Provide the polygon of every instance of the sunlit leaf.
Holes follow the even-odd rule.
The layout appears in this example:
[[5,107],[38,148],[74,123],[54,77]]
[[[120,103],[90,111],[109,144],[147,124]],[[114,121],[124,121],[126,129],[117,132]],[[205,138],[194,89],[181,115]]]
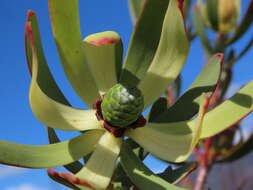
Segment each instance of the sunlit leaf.
[[[146,72],[154,57],[156,50],[158,46],[162,29],[163,24],[163,20],[168,6],[169,0],[161,0],[157,1],[151,0],[146,0],[141,14],[132,34],[128,50],[125,61],[124,67],[121,78],[120,82],[123,83],[136,86],[139,82],[145,75]],[[139,1],[141,0],[134,0]]]
[[207,113],[204,119],[203,128],[201,132],[201,138],[206,138],[214,135],[228,128],[234,124],[235,124],[241,120],[253,111],[253,81],[251,81],[241,89],[233,96],[212,110]]
[[[42,46],[42,43],[40,38],[39,27],[36,14],[32,11],[28,11],[27,16],[27,23],[30,23],[31,30],[33,31],[29,34],[33,36],[34,44],[34,48],[35,48],[38,60],[38,65],[40,72],[37,78],[37,81],[40,87],[45,91],[47,95],[55,100],[64,104],[69,105],[69,104],[65,97],[60,90],[57,85],[50,71],[45,58]],[[27,61],[30,73],[32,74],[32,66],[33,62],[32,45],[28,32],[26,30],[25,37],[26,53]]]
[[32,110],[37,119],[46,125],[55,128],[65,130],[79,130],[79,131],[91,129],[101,129],[100,124],[95,115],[95,110],[85,110],[75,109],[71,107],[64,104],[58,102],[47,96],[47,95],[44,91],[48,89],[42,89],[38,82],[44,80],[39,77],[44,70],[38,70],[43,67],[39,65],[38,60],[37,53],[34,42],[34,37],[33,32],[31,27],[31,23],[27,23],[26,28],[26,34],[27,38],[30,43],[31,50],[32,54],[32,80],[30,88],[30,92],[29,97]]
[[118,157],[120,150],[122,140],[123,139],[114,137],[115,136],[108,132],[106,132],[101,138],[98,143],[95,150],[86,164],[76,175],[76,177],[80,178],[82,180],[87,182],[88,183],[97,190],[105,190],[106,188],[109,184],[114,171],[116,165],[116,161]]
[[77,137],[70,140],[59,143],[47,145],[26,145],[13,143],[1,140],[0,143],[0,162],[5,164],[14,166],[30,168],[47,168],[61,166],[66,164],[71,163],[77,160],[93,151],[99,139],[103,133],[103,131],[98,130],[94,130],[88,132],[83,135]]
[[150,113],[149,118],[149,122],[161,123],[181,121],[188,120],[198,112],[199,108],[199,103],[202,93],[207,93],[208,96],[211,96],[214,91],[215,90],[220,79],[221,72],[222,68],[223,56],[222,54],[217,54],[210,58],[208,62],[195,80],[191,85],[184,93],[171,107],[167,108],[165,102],[161,99],[156,102],[153,106]]
[[85,56],[90,69],[93,75],[99,91],[101,95],[102,95],[113,86],[117,83],[120,75],[121,69],[123,51],[123,47],[122,42],[119,35],[115,32],[111,31],[104,32],[93,34],[85,38],[83,43]]
[[127,131],[126,134],[128,136],[138,143],[145,149],[152,154],[163,160],[174,162],[181,162],[188,158],[188,157],[192,152],[196,144],[198,143],[201,132],[203,120],[208,105],[209,99],[206,95],[202,95],[202,100],[200,104],[200,108],[198,117],[192,121],[188,121],[169,123],[148,123],[145,127]]
[[[176,79],[182,68],[184,64],[188,54],[189,48],[189,44],[186,33],[184,23],[184,18],[181,10],[177,0],[171,0],[165,15],[164,22],[162,29],[160,41],[156,52],[154,58],[143,79],[138,86],[144,95],[144,99],[145,107],[146,108],[156,100],[162,93],[170,83]],[[152,89],[149,88],[152,87]]]
[[[83,166],[79,161],[76,161],[71,163],[63,166],[65,167],[65,168],[73,173],[77,173]],[[48,127],[47,130],[48,134],[48,138],[51,145],[52,144],[59,143],[60,141],[60,139],[58,138],[54,129]]]
[[87,105],[91,106],[99,96],[98,90],[96,84],[88,66],[86,62],[85,57],[83,52],[82,39],[80,28],[78,8],[78,0],[49,0],[49,9],[54,37],[65,73],[71,84],[77,93],[85,102]]
[[129,178],[130,178],[135,185],[140,189],[146,190],[150,189],[155,190],[184,190],[183,188],[177,187],[173,185],[168,183],[168,182],[156,175],[143,164],[133,152],[129,146],[125,143],[123,143],[122,148],[120,155],[120,162]]

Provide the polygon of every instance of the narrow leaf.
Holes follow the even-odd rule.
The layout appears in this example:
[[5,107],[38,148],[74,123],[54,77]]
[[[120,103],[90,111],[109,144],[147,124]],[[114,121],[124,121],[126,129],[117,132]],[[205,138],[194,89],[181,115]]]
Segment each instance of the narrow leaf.
[[202,13],[198,4],[194,7],[193,12],[193,21],[197,35],[199,36],[203,46],[208,53],[211,54],[212,54],[213,50],[210,40],[208,38],[207,34],[205,30],[205,26],[204,19]]
[[179,182],[192,172],[197,166],[198,165],[194,162],[189,162],[184,164],[178,168],[173,170],[170,165],[164,172],[163,172],[159,174],[158,175],[170,183],[175,184],[179,183]]
[[93,34],[85,38],[83,43],[85,56],[90,69],[93,75],[99,91],[101,96],[114,85],[117,83],[120,75],[121,69],[123,51],[123,47],[122,42],[119,35],[115,32],[111,31],[104,32]]
[[64,142],[48,145],[26,145],[13,143],[1,140],[0,143],[0,163],[14,166],[30,168],[47,168],[61,166],[75,161],[86,155],[94,150],[96,144],[100,137],[104,132],[99,130],[94,130],[86,133],[85,134]]
[[213,29],[217,31],[219,26],[218,15],[219,17],[218,12],[218,0],[206,0],[206,11],[208,19]]
[[[164,17],[168,6],[169,0],[161,0],[157,1],[151,0],[145,0],[144,7],[139,19],[135,26],[134,30],[132,34],[128,50],[125,61],[124,68],[121,78],[120,82],[133,86],[136,86],[139,82],[144,76],[150,65],[154,57],[156,50],[158,46],[162,29]],[[141,0],[134,0],[139,1]]]
[[[100,128],[100,124],[95,115],[95,110],[83,110],[75,109],[69,106],[60,103],[47,96],[45,92],[48,88],[44,89],[39,85],[43,79],[39,77],[43,71],[38,69],[44,68],[39,65],[36,48],[35,49],[35,44],[33,32],[31,26],[30,22],[26,24],[26,33],[27,39],[30,44],[32,55],[32,79],[29,96],[30,102],[31,107],[33,112],[37,118],[39,120],[46,125],[52,127],[59,129],[66,130],[80,130],[78,131],[84,130]],[[47,82],[45,80],[44,84]]]
[[188,158],[192,152],[196,144],[198,143],[201,132],[203,121],[204,116],[209,102],[209,98],[204,94],[200,103],[200,108],[198,116],[195,120],[191,121],[187,121],[170,123],[148,123],[145,127],[127,131],[126,134],[128,136],[138,143],[142,147],[152,154],[163,160],[171,162],[181,162]]
[[[26,25],[27,27],[29,24],[30,30],[30,34],[29,33],[26,27],[25,38],[25,42],[27,61],[30,73],[31,74],[32,74],[32,70],[33,58],[32,48],[35,48],[36,53],[38,60],[38,64],[39,70],[42,71],[38,74],[37,81],[39,85],[45,91],[48,96],[54,99],[54,100],[64,104],[69,105],[68,101],[67,100],[58,87],[50,71],[45,59],[44,52],[42,47],[42,43],[40,38],[39,27],[36,14],[32,11],[28,11],[27,16],[27,23],[31,23]],[[31,35],[34,41],[34,45],[32,44],[30,40],[31,36],[28,36]]]
[[83,99],[85,103],[91,106],[99,96],[98,90],[95,82],[93,77],[87,64],[85,58],[83,51],[82,40],[80,29],[79,17],[78,8],[78,0],[49,0],[49,8],[52,26],[54,36],[55,40],[64,70],[71,84],[79,96]]
[[85,181],[96,190],[105,190],[106,188],[109,184],[115,168],[117,159],[119,154],[122,141],[122,140],[123,139],[114,137],[111,133],[107,132],[106,132],[100,139],[96,148],[92,155],[86,164],[75,176],[79,178],[83,181]]
[[139,159],[133,152],[129,146],[125,143],[123,143],[122,148],[120,155],[120,162],[123,168],[128,176],[139,189],[148,190],[148,189],[157,190],[184,190],[183,188],[177,187],[173,185],[168,183],[168,182],[156,175],[143,164]]
[[[75,174],[76,173],[81,170],[81,168],[84,166],[78,161],[76,161],[71,163],[63,166],[65,167],[65,168]],[[54,129],[48,127],[47,129],[48,137],[50,144],[52,144],[59,143],[60,141],[60,139],[58,138]]]
[[[171,0],[165,16],[160,41],[156,53],[152,62],[145,76],[138,86],[144,95],[145,109],[156,100],[166,88],[169,84],[175,80],[180,72],[184,64],[188,54],[189,48],[189,44],[186,33],[184,24],[184,20],[182,10],[177,0]],[[151,91],[150,86],[153,86]]]
[[[154,104],[151,110],[149,120],[150,122],[161,123],[181,121],[188,120],[192,117],[198,112],[199,108],[199,102],[202,94],[205,93],[209,96],[214,92],[220,79],[222,68],[223,58],[223,54],[217,54],[210,58],[208,62],[195,80],[182,96],[170,107],[166,109],[164,106],[158,108],[159,100]],[[159,109],[161,110],[159,114],[155,114]]]
[[135,25],[137,21],[140,16],[143,9],[143,8],[145,1],[143,0],[128,0],[129,7],[132,20],[132,21]]
[[235,124],[241,120],[253,111],[253,81],[251,81],[233,96],[212,110],[207,113],[204,119],[204,124],[203,128],[201,132],[201,138],[205,138],[210,137],[228,128],[234,124]]

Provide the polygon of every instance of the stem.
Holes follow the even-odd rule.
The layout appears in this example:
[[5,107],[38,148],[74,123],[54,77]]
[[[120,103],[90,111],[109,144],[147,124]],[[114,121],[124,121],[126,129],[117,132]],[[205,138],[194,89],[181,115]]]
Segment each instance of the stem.
[[204,186],[206,182],[209,170],[209,169],[205,164],[201,164],[196,180],[195,187],[194,185],[194,190],[203,190],[204,188]]
[[194,189],[195,190],[203,190],[207,180],[208,174],[212,166],[212,158],[210,154],[210,149],[212,145],[212,138],[209,138],[204,141],[204,153],[197,152],[199,151],[197,149],[195,152],[198,159],[199,164],[199,168],[195,184]]

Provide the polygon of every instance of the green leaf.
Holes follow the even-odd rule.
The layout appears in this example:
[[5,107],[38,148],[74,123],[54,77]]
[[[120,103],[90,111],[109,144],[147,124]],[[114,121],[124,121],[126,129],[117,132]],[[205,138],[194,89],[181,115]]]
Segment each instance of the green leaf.
[[126,135],[133,139],[135,141],[141,146],[149,152],[154,155],[163,160],[171,162],[181,162],[188,158],[191,153],[198,142],[201,132],[203,120],[209,102],[209,98],[205,95],[203,95],[201,100],[199,113],[197,118],[195,120],[170,123],[149,123],[144,127],[126,131]]
[[217,31],[219,26],[218,15],[218,0],[206,0],[206,11],[209,23],[210,23],[213,29]]
[[109,89],[117,83],[120,75],[121,69],[123,51],[123,47],[122,42],[119,35],[115,32],[111,31],[104,32],[93,34],[85,38],[83,43],[85,56],[90,69],[93,75],[99,91],[100,95],[104,95]]
[[213,50],[210,40],[208,38],[207,34],[205,30],[205,25],[204,20],[201,9],[200,8],[198,4],[194,7],[193,12],[193,21],[197,35],[199,36],[203,46],[208,53],[211,54],[212,54]]
[[180,181],[190,173],[197,167],[197,163],[195,162],[187,162],[189,163],[185,163],[181,166],[176,169],[173,170],[170,165],[169,167],[165,169],[165,171],[159,174],[158,175],[170,183],[175,184],[179,183]]
[[[78,173],[76,172],[80,171],[83,166],[79,161],[76,161],[71,163],[63,166],[65,167],[65,168],[73,173]],[[50,144],[52,144],[59,143],[60,141],[60,139],[58,138],[56,133],[54,129],[48,127],[47,129],[48,137]]]
[[129,146],[125,143],[123,143],[122,148],[120,154],[120,162],[123,168],[128,176],[136,186],[140,189],[146,190],[150,189],[155,190],[183,190],[183,188],[177,187],[173,185],[168,183],[168,182],[156,175],[143,164],[139,159],[133,152]]
[[79,159],[83,156],[89,153],[94,150],[96,144],[100,137],[103,133],[103,131],[98,130],[94,130],[86,133],[85,134],[64,142],[48,145],[30,145],[18,144],[5,141],[1,140],[0,143],[0,162],[5,164],[10,165],[21,167],[32,168],[47,168],[61,166],[72,162]]
[[[186,33],[182,11],[179,7],[177,0],[171,0],[164,19],[164,24],[162,30],[160,41],[155,55],[153,60],[145,76],[138,86],[142,92],[144,96],[145,108],[146,108],[155,101],[159,97],[169,84],[175,80],[180,72],[184,64],[188,54],[189,48],[189,44]],[[152,85],[152,91],[150,88]]]
[[99,96],[98,90],[95,82],[91,72],[87,65],[83,51],[83,44],[80,29],[79,17],[78,8],[78,0],[49,0],[49,8],[52,26],[54,36],[55,40],[61,60],[64,70],[71,84],[77,93],[85,102],[87,105],[91,106]]
[[114,171],[116,165],[116,161],[120,152],[121,142],[122,144],[122,138],[118,138],[114,137],[114,135],[108,132],[105,132],[103,136],[100,139],[97,145],[95,150],[86,164],[76,175],[76,177],[80,178],[81,180],[86,182],[95,189],[98,190],[105,190],[106,188],[109,184]]
[[[50,71],[45,58],[42,46],[42,43],[40,38],[39,27],[36,14],[32,11],[28,11],[27,16],[27,25],[30,25],[31,31],[30,36],[31,34],[34,41],[34,47],[36,50],[36,52],[38,60],[38,65],[40,71],[42,71],[38,74],[37,81],[40,87],[45,91],[47,95],[55,100],[64,104],[69,105],[68,101],[67,100],[58,87]],[[32,74],[32,67],[33,61],[32,46],[29,35],[28,31],[26,29],[25,38],[25,42],[27,61],[30,73]]]
[[[79,131],[91,129],[101,129],[100,124],[95,115],[95,110],[85,110],[75,109],[71,107],[64,104],[58,102],[49,97],[45,91],[49,88],[42,89],[39,82],[43,81],[48,78],[43,79],[39,77],[44,70],[40,70],[43,66],[42,62],[38,62],[37,52],[36,50],[33,32],[30,21],[26,26],[26,30],[27,42],[28,43],[32,53],[32,80],[30,88],[30,95],[29,93],[30,104],[33,112],[37,118],[39,120],[46,125],[55,128],[65,130],[79,130]],[[46,81],[44,81],[45,85]]]
[[169,108],[160,105],[161,100],[158,100],[153,106],[150,113],[149,121],[156,123],[161,123],[181,121],[187,120],[196,114],[199,109],[199,103],[202,93],[207,93],[208,96],[211,96],[215,89],[219,81],[222,68],[223,56],[222,54],[217,54],[210,58],[208,62],[195,80],[182,96]]
[[[48,169],[47,172],[48,172],[48,176],[53,180],[74,190],[96,190],[90,186],[86,181],[83,181],[75,176],[74,174],[70,173],[62,172],[58,172],[52,169]],[[80,186],[79,188],[76,184],[78,183]]]
[[[162,29],[163,22],[168,5],[169,0],[162,0],[158,1],[150,0],[146,0],[141,14],[137,24],[136,24],[133,32],[131,38],[124,65],[124,69],[121,76],[120,82],[125,83],[131,86],[136,86],[139,82],[144,76],[150,65],[154,57],[156,50],[158,46]],[[135,0],[136,3],[141,0]]]
[[246,33],[253,22],[252,11],[253,13],[253,0],[251,0],[249,4],[248,8],[240,24],[238,25],[234,34],[233,37],[229,38],[226,44],[227,46],[237,41],[238,40]]
[[132,20],[133,23],[135,24],[140,16],[143,9],[144,4],[144,0],[128,0],[129,7],[130,13]]
[[232,162],[237,160],[250,153],[253,149],[253,135],[251,135],[247,140],[236,145],[231,148],[233,149],[226,151],[224,156],[223,154],[220,160],[218,160],[219,163],[226,162]]
[[204,119],[204,124],[203,128],[201,132],[201,139],[205,138],[210,137],[228,128],[241,120],[253,111],[253,81],[251,81],[233,96],[212,110],[207,113]]

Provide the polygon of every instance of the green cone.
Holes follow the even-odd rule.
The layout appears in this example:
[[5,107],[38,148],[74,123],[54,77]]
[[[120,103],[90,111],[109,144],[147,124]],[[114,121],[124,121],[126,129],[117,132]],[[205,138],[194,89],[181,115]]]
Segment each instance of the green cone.
[[140,90],[135,87],[128,87],[124,86],[121,84],[115,84],[105,95],[103,101],[101,105],[102,113],[104,120],[105,120],[111,124],[111,125],[119,127],[125,127],[137,120],[141,113],[143,109],[144,105],[144,101],[143,96]]

